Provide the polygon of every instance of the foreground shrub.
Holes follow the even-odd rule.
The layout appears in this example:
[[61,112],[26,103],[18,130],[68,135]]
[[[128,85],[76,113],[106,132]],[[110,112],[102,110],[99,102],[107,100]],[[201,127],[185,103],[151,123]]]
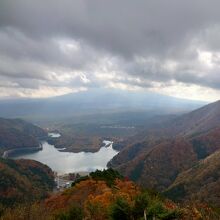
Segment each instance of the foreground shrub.
[[82,220],[83,218],[83,212],[82,208],[78,207],[74,205],[71,205],[73,206],[69,209],[65,211],[59,213],[55,215],[55,220]]
[[110,215],[113,220],[130,220],[134,219],[132,217],[132,210],[128,202],[123,198],[121,198],[119,197],[112,206],[110,211]]

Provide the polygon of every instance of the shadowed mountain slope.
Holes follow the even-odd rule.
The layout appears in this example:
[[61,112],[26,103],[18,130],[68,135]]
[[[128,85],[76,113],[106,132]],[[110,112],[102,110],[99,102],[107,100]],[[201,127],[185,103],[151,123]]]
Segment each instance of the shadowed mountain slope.
[[217,151],[206,158],[202,160],[197,163],[191,168],[187,170],[180,173],[172,185],[168,189],[165,194],[173,199],[181,200],[190,199],[194,201],[200,201],[205,202],[211,204],[220,204],[220,151]]
[[[220,103],[219,101],[169,121],[157,128],[149,129],[131,138],[131,145],[125,146],[119,154],[113,158],[109,165],[118,169],[125,175],[136,181],[140,184],[152,188],[156,188],[162,191],[167,189],[176,179],[179,174],[191,168],[201,160],[211,155],[220,149]],[[129,143],[128,139],[125,143]]]
[[0,151],[1,155],[5,150],[17,149],[26,148],[37,148],[39,147],[39,143],[38,139],[46,136],[47,134],[44,130],[32,124],[22,120],[18,119],[6,119],[0,118]]
[[7,206],[11,206],[15,204],[19,204],[36,200],[41,199],[47,196],[49,191],[52,191],[54,184],[54,179],[52,170],[48,167],[36,161],[28,160],[16,160],[0,159],[0,205]]

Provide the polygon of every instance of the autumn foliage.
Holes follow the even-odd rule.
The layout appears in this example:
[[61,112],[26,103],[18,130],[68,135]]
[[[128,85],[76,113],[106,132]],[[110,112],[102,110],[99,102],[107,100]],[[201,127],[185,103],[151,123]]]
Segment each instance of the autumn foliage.
[[[137,186],[135,183],[124,178],[114,170],[109,170],[92,172],[92,175],[83,179],[70,188],[62,192],[55,194],[40,202],[31,203],[11,209],[5,210],[2,214],[1,220],[12,220],[16,219],[21,220],[27,220],[31,219],[42,220],[144,220],[144,212],[148,220],[159,219],[169,220],[174,219],[184,220],[215,219],[219,219],[219,217],[213,209],[203,204],[188,204],[181,207],[171,201],[164,198],[159,194],[153,190],[149,191],[144,190]],[[111,180],[111,184],[107,181],[109,177]]]

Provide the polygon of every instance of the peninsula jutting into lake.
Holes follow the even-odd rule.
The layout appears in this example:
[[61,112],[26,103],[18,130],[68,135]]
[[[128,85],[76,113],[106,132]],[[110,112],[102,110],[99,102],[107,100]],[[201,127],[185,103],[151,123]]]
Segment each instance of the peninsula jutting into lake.
[[[14,159],[30,159],[38,161],[43,163],[49,166],[54,171],[59,174],[83,172],[89,172],[93,171],[97,169],[102,169],[106,168],[107,163],[119,152],[112,148],[113,142],[104,140],[103,145],[100,150],[94,153],[90,152],[81,152],[77,153],[69,152],[64,152],[62,148],[56,148],[52,145],[45,141],[41,142],[42,150],[35,152],[20,154],[19,156],[11,157]],[[59,134],[54,134],[49,136],[55,137],[59,137]]]

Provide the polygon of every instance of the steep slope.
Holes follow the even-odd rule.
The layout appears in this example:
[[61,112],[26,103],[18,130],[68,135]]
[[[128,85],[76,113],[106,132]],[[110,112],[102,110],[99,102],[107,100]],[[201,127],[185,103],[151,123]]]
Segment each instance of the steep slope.
[[133,140],[139,137],[137,136],[132,138],[133,143],[123,148],[119,154],[113,158],[109,165],[117,169],[125,175],[136,181],[142,185],[152,188],[156,188],[162,191],[171,185],[175,180],[178,174],[192,167],[200,160],[210,155],[220,149],[220,102],[216,102],[188,114],[179,117],[164,124],[159,128],[148,129],[140,134],[139,142]]
[[182,136],[187,136],[196,135],[210,130],[211,129],[218,127],[220,124],[220,101],[219,101],[212,103],[192,112],[177,118],[170,122],[170,125],[166,125],[168,130],[174,134]]
[[4,151],[13,149],[17,149],[36,148],[36,150],[39,146],[39,142],[38,139],[39,139],[46,136],[47,134],[44,130],[32,124],[19,119],[6,119],[0,118],[0,154],[2,155]]
[[193,149],[192,144],[186,140],[178,138],[180,139],[170,140],[164,141],[157,145],[152,148],[149,152],[145,153],[144,152],[130,161],[117,167],[117,169],[125,175],[130,177],[133,180],[146,187],[155,188],[161,191],[165,189],[174,181],[178,173],[192,166],[197,160],[197,156]]
[[153,126],[146,129],[132,137],[118,144],[116,143],[116,149],[118,145],[121,151],[108,165],[114,167],[119,166],[141,155],[147,151],[148,152],[154,147],[158,144],[169,139],[173,139],[177,137],[181,137],[188,138],[202,134],[219,126],[220,124],[220,101],[217,101],[194,111],[181,116],[176,117],[169,120],[158,123]]
[[0,159],[0,205],[7,206],[11,206],[18,203],[19,204],[24,202],[28,202],[43,198],[47,196],[49,192],[53,189],[54,183],[54,179],[52,170],[48,167],[36,161],[26,160],[16,160]]
[[183,200],[190,199],[194,201],[202,201],[214,205],[220,204],[220,150],[211,155],[195,164],[193,167],[179,174],[174,182],[168,189],[165,194],[173,199],[179,200]]
[[145,154],[143,153],[139,156],[126,165],[122,165],[119,169],[124,173],[124,172],[134,180],[145,186],[150,187],[156,188],[162,191],[168,187],[175,179],[179,173],[191,167],[200,160],[220,149],[220,129],[218,128],[203,135],[200,135],[189,139],[183,138],[178,138],[161,142],[160,144],[154,146],[151,151]]

